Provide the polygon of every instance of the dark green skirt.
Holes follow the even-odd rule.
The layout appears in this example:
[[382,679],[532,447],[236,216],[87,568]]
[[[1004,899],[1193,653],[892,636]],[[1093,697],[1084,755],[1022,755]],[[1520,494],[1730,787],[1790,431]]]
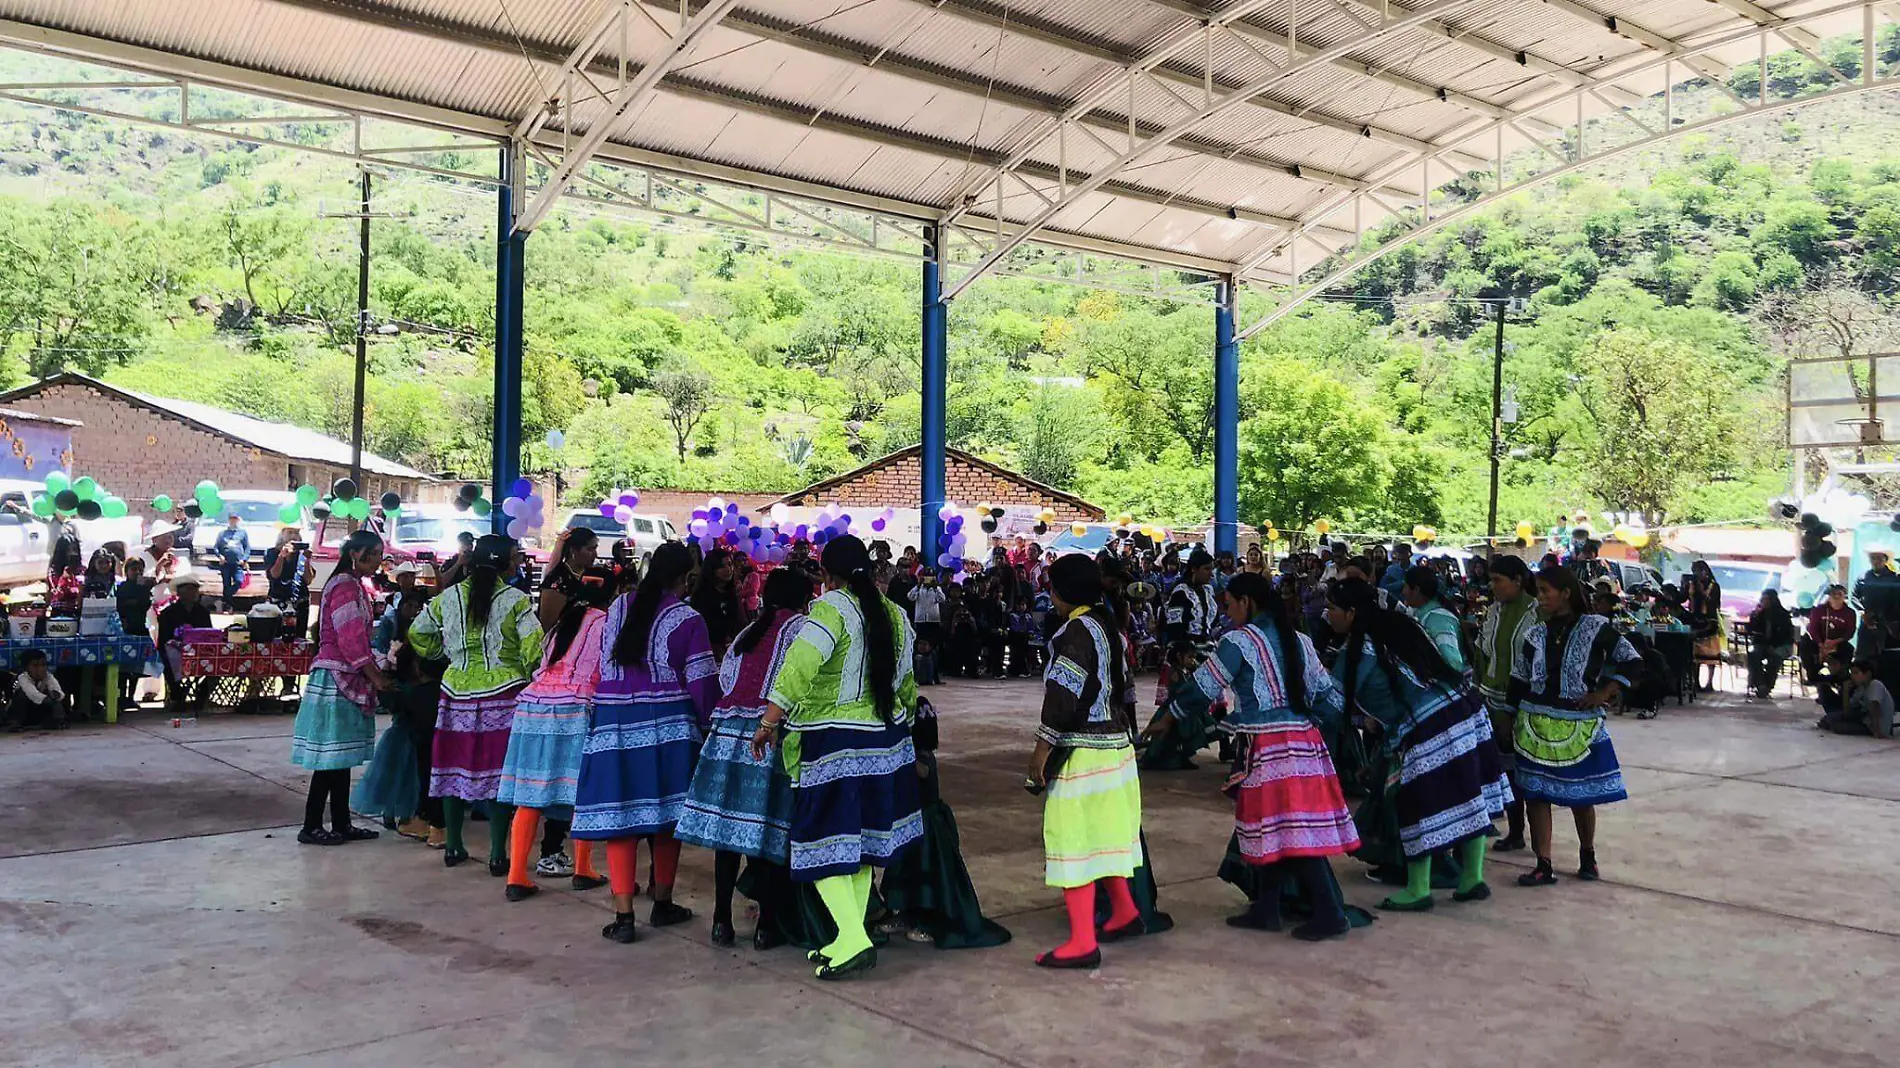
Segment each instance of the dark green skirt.
[[1172,729],[1166,734],[1149,742],[1136,761],[1139,769],[1149,771],[1172,771],[1193,769],[1191,758],[1201,750],[1214,743],[1217,738],[1217,723],[1206,711],[1191,713],[1184,718],[1173,719],[1165,706],[1155,712],[1155,719],[1172,718]]
[[[1218,878],[1242,891],[1250,903],[1259,896],[1262,879],[1275,865],[1258,866],[1247,864],[1240,851],[1237,836],[1230,836],[1225,856],[1218,870]],[[1307,900],[1297,880],[1289,875],[1282,875],[1280,910],[1283,916],[1296,919],[1306,919],[1312,915],[1312,903]],[[1376,918],[1364,909],[1343,902],[1343,896],[1328,863],[1328,878],[1333,881],[1333,893],[1341,899],[1344,912],[1353,928],[1368,927]]]
[[[1403,886],[1407,883],[1407,860],[1403,852],[1396,802],[1396,785],[1386,786],[1392,759],[1382,745],[1374,748],[1367,765],[1371,783],[1376,785],[1354,813],[1354,822],[1361,841],[1361,846],[1348,855],[1371,867],[1374,879],[1386,885]],[[1454,852],[1440,850],[1432,855],[1432,885],[1434,889],[1457,889],[1463,865]]]
[[903,915],[917,929],[929,935],[938,949],[990,948],[1010,942],[1011,932],[983,915],[974,886],[960,852],[959,832],[952,809],[940,800],[928,803],[922,808],[923,838],[886,869],[879,887],[886,909]]
[[[1142,919],[1145,934],[1159,934],[1172,929],[1175,925],[1171,915],[1158,909],[1158,885],[1153,874],[1151,854],[1143,832],[1139,833],[1143,862],[1129,879],[1131,893]],[[1098,928],[1106,924],[1113,910],[1105,889],[1098,880],[1095,891],[1095,921]]]
[[[784,896],[776,917],[781,932],[791,944],[806,950],[821,948],[837,939],[837,928],[812,882],[794,882],[784,877],[781,888]],[[736,882],[736,889],[755,901],[772,892],[780,880],[763,876],[756,867],[749,863]],[[887,910],[875,885],[872,890],[866,918],[867,925],[884,916]]]

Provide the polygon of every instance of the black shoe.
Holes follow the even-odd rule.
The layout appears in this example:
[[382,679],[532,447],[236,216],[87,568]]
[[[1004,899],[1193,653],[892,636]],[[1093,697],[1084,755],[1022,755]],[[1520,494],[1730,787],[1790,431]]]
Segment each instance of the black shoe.
[[443,861],[445,867],[453,868],[468,860],[469,856],[466,850],[444,848]]
[[1039,955],[1033,960],[1036,966],[1044,968],[1066,970],[1089,970],[1100,966],[1101,956],[1099,948],[1081,957],[1071,958],[1061,958],[1052,950]]
[[608,884],[608,880],[600,877],[589,877],[576,874],[571,879],[571,888],[576,891],[585,891],[595,889]]
[[631,944],[637,941],[637,923],[633,913],[617,913],[614,921],[603,927],[602,932],[603,937],[622,944]]
[[787,940],[784,934],[774,925],[761,924],[755,931],[753,942],[753,948],[757,951],[766,951],[777,948],[786,944]]
[[1274,932],[1282,931],[1282,924],[1279,916],[1257,915],[1254,910],[1250,909],[1243,913],[1227,917],[1225,922],[1228,927]]
[[1531,872],[1521,874],[1518,878],[1518,885],[1525,887],[1534,887],[1554,885],[1558,881],[1548,859],[1539,858],[1537,865]]
[[303,830],[298,833],[297,840],[300,844],[320,846],[335,846],[344,844],[345,838],[331,830],[320,829],[316,830]]
[[539,891],[539,886],[531,884],[526,886],[513,884],[509,884],[505,889],[506,899],[510,902],[519,902],[535,896]]
[[656,928],[680,924],[689,921],[693,916],[692,910],[668,900],[654,902],[650,913],[649,924]]
[[488,872],[491,877],[504,878],[509,874],[509,863],[505,858],[500,860],[489,860],[488,865]]
[[816,971],[816,978],[826,981],[836,981],[850,979],[866,974],[875,968],[877,963],[877,947],[871,946],[848,960],[836,965],[823,964]]
[[1525,840],[1521,835],[1509,835],[1496,841],[1490,848],[1491,853],[1502,853],[1520,851],[1527,847]]
[[1468,891],[1462,890],[1454,891],[1451,896],[1453,901],[1462,903],[1477,902],[1487,900],[1493,895],[1487,883],[1479,882]]
[[1576,874],[1579,879],[1585,881],[1598,881],[1600,877],[1595,855],[1593,850],[1581,850],[1579,868]]
[[1171,914],[1158,910],[1152,910],[1144,920],[1144,930],[1146,935],[1150,936],[1162,934],[1174,929],[1175,923]]
[[1310,920],[1295,927],[1292,932],[1293,937],[1302,941],[1317,942],[1343,936],[1350,930],[1350,922],[1342,918],[1336,925],[1329,925],[1316,920]]
[[336,829],[335,833],[339,835],[346,841],[361,841],[374,840],[380,838],[380,832],[373,829],[353,826]]
[[730,920],[716,920],[711,925],[710,941],[713,946],[724,948],[729,948],[735,946],[736,936]]
[[1112,943],[1126,939],[1140,936],[1146,933],[1144,923],[1138,914],[1135,919],[1119,927],[1103,927],[1098,932],[1098,943]]

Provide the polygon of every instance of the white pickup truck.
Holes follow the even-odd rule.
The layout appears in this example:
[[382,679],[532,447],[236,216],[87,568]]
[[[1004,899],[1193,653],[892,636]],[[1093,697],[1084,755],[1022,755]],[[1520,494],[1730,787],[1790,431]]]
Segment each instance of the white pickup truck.
[[[40,483],[21,480],[0,479],[0,590],[44,582],[49,567],[51,542],[48,524],[30,515],[23,516],[3,506],[7,501],[29,506],[32,498],[45,490]],[[112,541],[124,542],[129,553],[140,547],[143,525],[137,517],[128,516],[120,519],[101,519],[75,522],[80,534],[83,553],[88,559],[93,551]]]

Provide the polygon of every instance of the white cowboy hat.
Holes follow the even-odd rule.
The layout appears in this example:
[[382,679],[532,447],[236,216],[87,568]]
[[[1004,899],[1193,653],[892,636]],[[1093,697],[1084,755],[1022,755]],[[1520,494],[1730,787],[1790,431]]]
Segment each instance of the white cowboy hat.
[[161,519],[154,522],[146,535],[147,543],[163,535],[175,533],[183,529],[180,525]]
[[170,589],[175,594],[180,593],[184,587],[202,588],[202,582],[194,573],[187,572],[175,576],[170,583]]

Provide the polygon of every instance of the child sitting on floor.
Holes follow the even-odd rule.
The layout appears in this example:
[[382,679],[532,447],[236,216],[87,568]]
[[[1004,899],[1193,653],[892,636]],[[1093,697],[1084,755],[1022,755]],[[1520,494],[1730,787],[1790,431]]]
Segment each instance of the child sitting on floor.
[[68,708],[66,695],[49,668],[45,654],[38,650],[29,650],[21,656],[22,671],[15,681],[7,711],[8,729],[18,732],[29,726],[65,730],[68,720]]
[[1194,770],[1192,756],[1217,738],[1216,722],[1210,712],[1188,712],[1195,702],[1182,703],[1179,699],[1197,685],[1192,678],[1203,659],[1193,644],[1185,640],[1177,640],[1170,646],[1158,687],[1156,711],[1143,735],[1149,742],[1136,763],[1144,771]]

